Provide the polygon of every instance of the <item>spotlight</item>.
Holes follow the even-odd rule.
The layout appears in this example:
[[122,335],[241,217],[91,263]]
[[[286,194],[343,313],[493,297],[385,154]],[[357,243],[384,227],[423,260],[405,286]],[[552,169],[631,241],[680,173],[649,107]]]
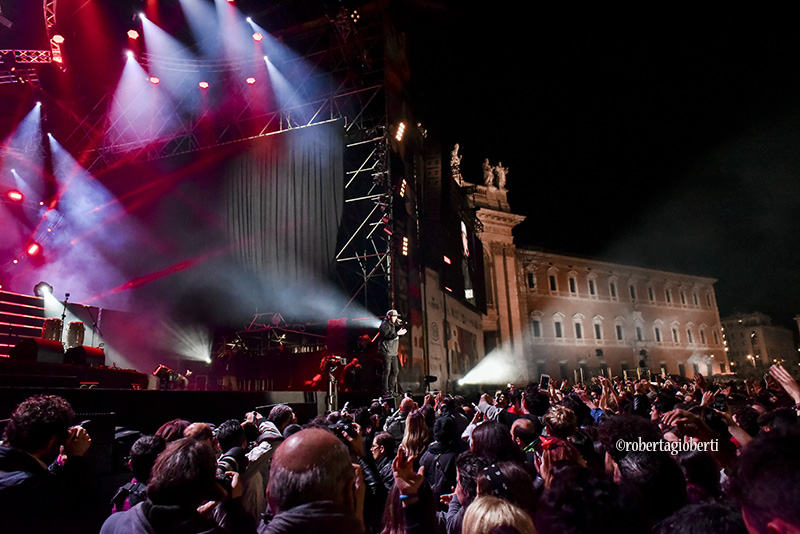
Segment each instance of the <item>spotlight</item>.
[[138,14],[139,18],[144,20],[146,17],[144,12],[141,12]]
[[60,34],[56,34],[52,37],[52,41],[57,44],[63,44],[65,40],[65,38]]
[[27,252],[30,256],[34,256],[41,252],[41,246],[37,243],[31,243],[26,250]]
[[401,183],[400,194],[401,197],[404,197],[405,195],[407,184],[407,182],[404,178]]
[[202,81],[198,84],[200,88],[205,89],[209,88],[209,83],[205,81]]
[[23,200],[23,196],[22,193],[16,190],[12,190],[7,193],[8,198],[13,201],[17,202]]
[[130,39],[135,40],[139,38],[139,36],[140,36],[138,31],[134,29],[132,29],[127,32],[127,35]]
[[253,40],[257,42],[261,42],[263,39],[263,34],[260,32],[254,32],[252,36]]
[[133,51],[129,50],[128,49],[125,53],[127,57],[132,59],[134,56],[134,55]]
[[247,84],[251,85],[255,84],[256,80],[254,77],[249,77],[245,80]]
[[402,255],[404,256],[408,256],[409,242],[409,241],[408,237],[403,237],[402,244]]
[[448,256],[444,255],[443,257],[443,261],[447,264],[449,265],[452,264],[451,260]]
[[403,122],[401,122],[398,127],[396,133],[395,138],[398,142],[402,140],[406,126]]
[[160,83],[160,79],[159,78],[155,76],[152,76],[149,78],[149,82],[155,85],[159,84]]
[[39,283],[34,286],[34,295],[39,297],[43,297],[47,294],[53,294],[53,287],[48,283],[44,281],[40,281]]
[[248,16],[246,19],[246,22],[251,23],[253,22],[252,18]]

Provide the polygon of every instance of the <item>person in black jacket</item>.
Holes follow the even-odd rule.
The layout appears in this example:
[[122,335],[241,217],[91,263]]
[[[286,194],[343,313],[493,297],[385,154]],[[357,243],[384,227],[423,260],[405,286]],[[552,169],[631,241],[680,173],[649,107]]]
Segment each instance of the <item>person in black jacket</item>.
[[75,415],[71,405],[63,398],[52,395],[37,395],[22,402],[14,411],[6,427],[0,452],[0,528],[5,533],[46,531],[54,524],[63,525],[62,532],[80,531],[85,527],[87,501],[81,497],[86,491],[86,473],[84,456],[90,448],[91,440],[87,432],[80,426],[70,427]]
[[457,433],[455,420],[447,415],[438,417],[434,425],[434,441],[422,456],[419,464],[425,467],[424,474],[432,489],[436,504],[440,499],[441,495],[451,493],[456,485],[456,460],[458,456],[464,449]]
[[408,331],[403,327],[397,328],[400,324],[400,313],[396,310],[390,309],[387,313],[379,328],[379,343],[378,350],[383,359],[382,386],[382,393],[384,397],[389,397],[394,395],[397,390],[397,377],[399,373],[399,362],[398,358],[399,338]]

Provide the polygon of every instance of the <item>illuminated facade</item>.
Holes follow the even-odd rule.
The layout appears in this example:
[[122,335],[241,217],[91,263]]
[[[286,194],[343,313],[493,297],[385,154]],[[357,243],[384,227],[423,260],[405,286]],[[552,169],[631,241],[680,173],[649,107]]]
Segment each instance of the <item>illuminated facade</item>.
[[597,374],[638,376],[647,368],[652,374],[665,373],[692,378],[697,372],[706,375],[731,372],[726,355],[713,285],[714,279],[623,265],[529,249],[516,248],[511,231],[524,218],[510,213],[506,191],[492,186],[474,186],[472,202],[484,227],[482,235],[487,289],[487,313],[483,320],[484,339],[487,352],[500,347],[513,353],[520,364],[519,374],[533,381],[544,372],[556,379],[581,380]]
[[734,369],[746,374],[754,370],[760,374],[766,371],[767,366],[780,362],[788,367],[797,368],[798,358],[792,332],[786,328],[772,324],[772,319],[767,315],[757,312],[749,314],[739,314],[722,319],[723,335],[728,348],[728,357]]

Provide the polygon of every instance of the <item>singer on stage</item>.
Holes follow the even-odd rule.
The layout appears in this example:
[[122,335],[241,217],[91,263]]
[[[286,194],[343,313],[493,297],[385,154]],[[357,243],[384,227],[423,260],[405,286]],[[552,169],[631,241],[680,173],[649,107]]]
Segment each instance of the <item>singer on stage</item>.
[[383,367],[382,380],[383,396],[387,397],[395,395],[397,391],[397,379],[399,372],[398,350],[399,346],[399,336],[404,335],[407,331],[404,327],[397,328],[400,324],[400,315],[397,310],[390,309],[380,326],[379,331],[379,345],[378,350],[383,358]]

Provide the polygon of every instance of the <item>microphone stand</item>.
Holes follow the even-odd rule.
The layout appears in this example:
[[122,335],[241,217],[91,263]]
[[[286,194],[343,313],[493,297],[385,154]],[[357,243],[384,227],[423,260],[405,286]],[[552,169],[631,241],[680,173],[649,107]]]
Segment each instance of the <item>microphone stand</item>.
[[91,311],[91,307],[84,305],[85,310],[92,320],[92,339],[91,346],[94,347],[95,345],[95,332],[97,332],[102,338],[103,334],[98,325],[99,313],[97,317],[93,316]]
[[66,347],[66,343],[64,341],[64,331],[67,307],[67,303],[71,293],[66,293],[65,296],[64,305],[61,317],[62,324],[61,325],[61,329],[59,341]]

